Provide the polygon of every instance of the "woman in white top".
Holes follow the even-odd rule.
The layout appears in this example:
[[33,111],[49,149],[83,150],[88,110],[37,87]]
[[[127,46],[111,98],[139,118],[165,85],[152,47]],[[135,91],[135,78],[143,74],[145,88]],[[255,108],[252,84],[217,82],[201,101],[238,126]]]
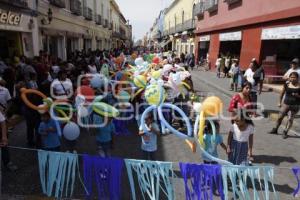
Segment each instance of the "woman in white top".
[[73,86],[71,80],[67,78],[67,75],[65,71],[61,70],[58,74],[58,78],[54,80],[51,84],[51,88],[50,93],[51,91],[51,96],[56,99],[67,99],[72,97],[73,93]]
[[90,74],[96,74],[97,72],[97,68],[95,62],[91,60],[89,66],[88,64],[88,69]]
[[232,126],[229,133],[228,139],[227,150],[229,161],[236,165],[244,164],[247,165],[248,163],[248,154],[249,156],[249,160],[253,162],[252,151],[253,143],[254,125],[250,118],[245,114],[247,113],[243,111],[245,110],[239,110],[240,115],[236,115],[236,117]]

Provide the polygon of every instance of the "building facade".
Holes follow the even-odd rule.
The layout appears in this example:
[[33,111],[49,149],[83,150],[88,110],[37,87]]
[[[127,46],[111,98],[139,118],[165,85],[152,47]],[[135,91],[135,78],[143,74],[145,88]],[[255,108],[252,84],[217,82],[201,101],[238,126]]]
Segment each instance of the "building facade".
[[195,22],[194,18],[193,9],[194,2],[191,0],[175,0],[167,9],[164,14],[164,30],[163,35],[168,37],[172,44],[172,50],[177,52],[177,54],[186,53],[194,53],[194,36]]
[[0,2],[0,56],[4,59],[9,58],[13,56],[18,56],[23,55],[31,57],[39,53],[38,35],[37,10],[37,6],[35,1],[30,1],[20,0],[16,1],[2,0]]
[[289,62],[295,57],[300,57],[300,1],[296,0],[288,0],[284,1],[278,0],[224,0],[199,0],[195,6],[194,13],[197,18],[196,32],[196,58],[197,60],[208,55],[213,70],[214,68],[216,59],[220,54],[233,56],[239,58],[241,68],[246,70],[252,58],[256,58],[264,67],[266,73],[271,75],[282,74],[289,66]]
[[[109,49],[111,46],[111,32],[108,27],[110,19],[108,14],[109,6],[108,0],[50,0],[52,1],[44,0],[40,0],[38,6],[38,18],[40,41],[40,48],[59,58],[65,60],[72,51],[79,50],[84,50]],[[48,20],[50,15],[52,15],[52,19]]]
[[[116,47],[120,47],[126,43],[130,46],[132,39],[132,27],[129,25],[120,11],[115,1],[111,0],[40,0],[36,1],[32,0],[16,0],[12,1],[6,0],[0,0],[0,55],[4,58],[23,55],[30,57],[39,55],[39,51],[43,50],[60,59],[66,60],[70,54],[76,50],[107,50]],[[113,35],[113,28],[115,33],[119,35]],[[111,4],[115,6],[111,10]],[[114,12],[115,8],[117,8],[117,12]]]

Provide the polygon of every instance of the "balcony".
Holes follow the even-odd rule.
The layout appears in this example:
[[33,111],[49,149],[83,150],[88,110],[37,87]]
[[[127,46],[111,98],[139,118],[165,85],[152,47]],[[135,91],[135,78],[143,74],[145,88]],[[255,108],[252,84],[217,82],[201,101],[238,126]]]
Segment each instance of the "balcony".
[[197,3],[195,6],[193,12],[195,17],[196,15],[198,19],[198,20],[203,19],[205,10],[205,6],[204,2],[199,2],[201,3]]
[[190,20],[186,20],[183,24],[183,30],[182,31],[190,30],[195,28],[194,25],[193,21],[191,18]]
[[97,25],[102,25],[102,16],[100,15],[96,15],[96,19],[95,17],[96,20],[95,21]]
[[229,5],[237,3],[243,1],[241,0],[224,0],[224,2],[225,2]]
[[50,4],[60,8],[65,8],[66,7],[65,0],[50,0],[49,2]]
[[28,4],[27,0],[0,0],[1,3],[4,3],[9,4],[16,7],[24,8],[28,8]]
[[214,12],[216,12],[218,9],[218,1],[220,0],[209,0],[207,1],[206,2],[206,7],[205,5],[206,9],[204,9],[211,13]]
[[70,10],[74,15],[81,16],[82,14],[82,9],[80,0],[72,0],[74,1],[70,1]]
[[86,20],[91,21],[93,18],[93,12],[91,8],[85,7],[84,6],[83,15],[84,16]]

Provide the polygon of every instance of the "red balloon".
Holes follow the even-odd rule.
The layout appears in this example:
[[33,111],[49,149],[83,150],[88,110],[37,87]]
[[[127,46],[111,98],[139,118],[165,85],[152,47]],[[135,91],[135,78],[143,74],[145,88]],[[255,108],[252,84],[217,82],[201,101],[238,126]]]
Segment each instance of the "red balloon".
[[158,57],[154,57],[152,60],[153,63],[158,64],[159,64],[160,60]]
[[89,100],[89,102],[93,101],[94,97],[95,97],[95,93],[93,89],[91,87],[87,86],[83,85],[85,86],[81,86],[77,88],[76,94],[79,95],[83,95],[88,102]]

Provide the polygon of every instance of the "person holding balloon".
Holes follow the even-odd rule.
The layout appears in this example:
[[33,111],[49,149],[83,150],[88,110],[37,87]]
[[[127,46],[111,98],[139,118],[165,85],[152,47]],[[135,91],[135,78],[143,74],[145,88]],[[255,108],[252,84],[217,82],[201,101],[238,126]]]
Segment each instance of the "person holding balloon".
[[49,151],[60,151],[61,142],[58,134],[58,130],[56,129],[56,125],[54,120],[51,117],[49,112],[44,112],[46,113],[41,114],[41,120],[42,120],[39,126],[39,133],[42,137],[42,149]]
[[[218,158],[217,146],[220,145],[226,152],[227,148],[226,146],[223,142],[223,138],[219,133],[220,127],[219,122],[215,121],[214,122],[217,132],[215,138],[213,138],[213,129],[210,123],[207,123],[204,135],[205,151],[209,153],[211,155],[217,158]],[[205,164],[218,164],[217,162],[213,161],[204,154],[202,154],[202,158]]]
[[158,124],[154,122],[152,114],[148,114],[148,115],[145,120],[145,121],[147,132],[144,132],[141,126],[139,134],[142,138],[142,143],[141,148],[143,152],[143,159],[148,160],[155,160],[155,153],[157,150],[157,136],[160,135],[160,130]]
[[113,146],[113,136],[116,133],[115,126],[111,117],[103,117],[103,118],[99,115],[98,114],[94,114],[94,119],[97,124],[101,126],[98,129],[97,127],[96,140],[97,144],[98,152],[101,157],[110,157]]
[[245,110],[240,109],[238,113],[239,113],[234,119],[234,124],[232,124],[229,134],[228,139],[227,149],[228,157],[230,162],[236,165],[248,165],[249,163],[248,161],[252,162],[254,160],[253,157],[252,151],[253,147],[253,143],[254,125],[252,121],[246,113]]

